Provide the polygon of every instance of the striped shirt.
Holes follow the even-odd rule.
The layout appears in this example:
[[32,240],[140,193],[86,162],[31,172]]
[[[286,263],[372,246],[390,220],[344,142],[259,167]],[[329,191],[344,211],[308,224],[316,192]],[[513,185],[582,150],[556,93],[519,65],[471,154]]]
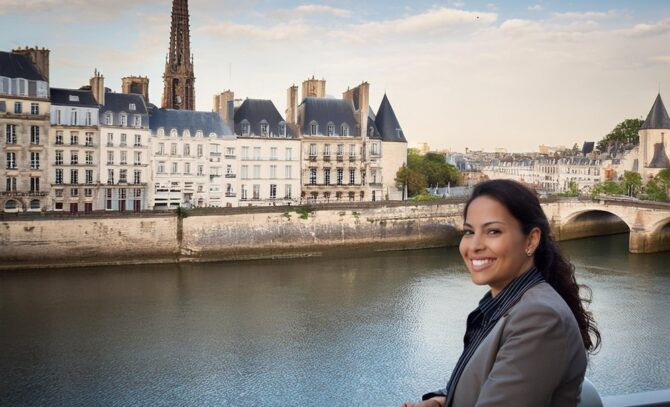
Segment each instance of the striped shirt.
[[450,379],[445,389],[426,394],[421,399],[426,400],[435,396],[446,396],[450,390],[454,389],[458,382],[463,371],[474,353],[498,321],[523,295],[530,288],[544,281],[543,275],[534,266],[532,269],[511,281],[511,282],[493,298],[490,291],[480,300],[479,305],[467,318],[466,331],[464,338],[464,350],[452,372]]

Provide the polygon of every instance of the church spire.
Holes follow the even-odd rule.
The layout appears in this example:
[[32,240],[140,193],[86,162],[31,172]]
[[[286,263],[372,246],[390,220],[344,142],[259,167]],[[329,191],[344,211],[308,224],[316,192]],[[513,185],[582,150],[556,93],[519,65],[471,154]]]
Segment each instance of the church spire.
[[188,0],[173,0],[169,52],[166,59],[164,77],[164,87],[162,103],[163,108],[191,110],[195,110],[193,57],[190,52],[190,34]]

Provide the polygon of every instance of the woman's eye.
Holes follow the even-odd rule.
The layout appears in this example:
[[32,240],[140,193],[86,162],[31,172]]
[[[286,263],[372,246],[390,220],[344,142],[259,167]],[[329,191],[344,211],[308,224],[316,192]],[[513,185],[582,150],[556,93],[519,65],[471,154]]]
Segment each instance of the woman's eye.
[[464,230],[463,233],[465,235],[472,235],[474,232],[471,230]]
[[490,235],[496,235],[500,233],[500,231],[496,229],[492,229],[487,232]]

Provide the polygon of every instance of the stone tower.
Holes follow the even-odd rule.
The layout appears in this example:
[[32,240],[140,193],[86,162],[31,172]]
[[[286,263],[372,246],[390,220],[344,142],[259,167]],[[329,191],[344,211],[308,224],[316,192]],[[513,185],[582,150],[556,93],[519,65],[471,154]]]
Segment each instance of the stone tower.
[[147,103],[149,102],[148,92],[149,88],[149,78],[140,76],[129,76],[122,78],[122,93],[127,94],[133,93],[142,95]]
[[166,59],[165,71],[163,76],[164,82],[164,89],[161,107],[165,108],[188,110],[195,110],[193,57],[190,52],[190,34],[188,4],[188,0],[173,0],[169,52]]

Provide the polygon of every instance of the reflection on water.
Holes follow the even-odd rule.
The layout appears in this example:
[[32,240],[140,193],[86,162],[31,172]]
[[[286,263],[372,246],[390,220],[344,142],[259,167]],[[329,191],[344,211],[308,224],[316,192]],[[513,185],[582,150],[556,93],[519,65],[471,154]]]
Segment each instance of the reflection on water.
[[[486,288],[473,286],[455,248],[356,256],[213,264],[143,266],[0,273],[0,405],[33,404],[188,405],[395,405],[443,385],[460,353],[466,315],[474,308]],[[604,395],[670,387],[670,352],[667,348],[670,296],[670,274],[666,268],[670,254],[628,255],[626,235],[568,242],[563,244],[577,266],[579,280],[593,287],[593,308],[604,336],[603,351],[591,358],[589,376]]]

